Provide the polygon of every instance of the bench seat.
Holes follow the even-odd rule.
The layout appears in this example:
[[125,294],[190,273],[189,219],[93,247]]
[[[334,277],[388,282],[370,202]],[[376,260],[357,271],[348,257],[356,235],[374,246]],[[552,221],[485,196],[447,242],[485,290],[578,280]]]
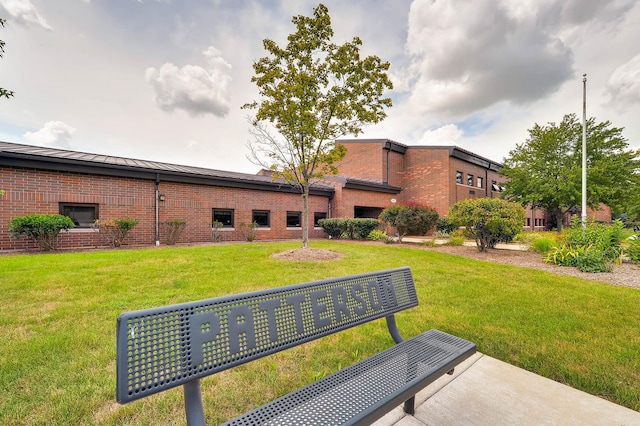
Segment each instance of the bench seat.
[[260,407],[226,423],[230,426],[265,425],[368,425],[408,399],[475,353],[476,347],[473,343],[437,330],[430,330],[411,339],[402,342],[382,352]]

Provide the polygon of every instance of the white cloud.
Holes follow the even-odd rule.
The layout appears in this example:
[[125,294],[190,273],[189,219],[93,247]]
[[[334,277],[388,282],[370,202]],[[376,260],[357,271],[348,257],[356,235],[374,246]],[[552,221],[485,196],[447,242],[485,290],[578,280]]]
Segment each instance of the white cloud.
[[629,106],[636,103],[640,103],[640,54],[638,54],[629,61],[615,69],[608,80],[606,86],[607,93],[610,97],[608,105],[623,111]]
[[424,133],[419,143],[419,144],[432,145],[455,145],[457,141],[461,139],[464,133],[463,131],[454,124],[450,123],[433,130],[429,130]]
[[43,15],[42,17],[30,0],[0,0],[0,3],[14,21],[24,25],[37,25],[47,30],[52,30],[52,27],[47,22]]
[[509,1],[479,0],[472,1],[414,0],[410,10],[408,36],[406,50],[413,58],[411,68],[415,82],[412,88],[412,102],[424,112],[447,112],[457,116],[479,110],[505,100],[517,104],[525,104],[555,92],[572,74],[573,53],[554,32],[538,25],[536,8],[520,9],[511,8]]
[[180,68],[171,63],[165,63],[158,71],[154,68],[147,68],[145,75],[146,79],[151,85],[155,93],[156,104],[164,111],[171,112],[177,109],[182,109],[192,116],[211,114],[221,117],[228,115],[230,107],[229,87],[231,80],[230,72],[232,67],[222,56],[220,51],[211,45],[203,53],[207,60],[207,69],[194,65],[186,65]]
[[69,139],[75,134],[76,129],[60,121],[51,121],[46,123],[41,129],[35,132],[28,132],[24,134],[24,138],[33,143],[40,145],[46,145],[64,148],[70,148]]

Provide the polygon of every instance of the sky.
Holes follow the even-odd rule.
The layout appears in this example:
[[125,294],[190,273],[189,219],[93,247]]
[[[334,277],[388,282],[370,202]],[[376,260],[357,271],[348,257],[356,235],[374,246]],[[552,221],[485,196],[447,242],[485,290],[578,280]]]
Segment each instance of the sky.
[[[267,55],[262,43],[267,38],[285,47],[287,35],[296,30],[290,19],[296,15],[311,16],[318,2],[301,0],[0,0],[0,16],[8,20],[0,35],[7,45],[0,61],[0,87],[16,92],[14,98],[0,100],[0,137],[3,141],[254,174],[261,168],[247,160],[250,137],[248,112],[240,106],[261,98],[254,83],[252,63]],[[495,161],[503,161],[516,146],[525,142],[532,126],[561,121],[565,114],[574,113],[582,118],[583,74],[587,74],[587,116],[623,128],[630,148],[640,149],[640,0],[324,0],[332,20],[335,43],[343,43],[357,36],[362,39],[361,55],[375,55],[392,64],[389,72],[395,88],[386,94],[394,101],[384,122],[365,127],[361,138],[386,138],[408,145],[455,145]]]

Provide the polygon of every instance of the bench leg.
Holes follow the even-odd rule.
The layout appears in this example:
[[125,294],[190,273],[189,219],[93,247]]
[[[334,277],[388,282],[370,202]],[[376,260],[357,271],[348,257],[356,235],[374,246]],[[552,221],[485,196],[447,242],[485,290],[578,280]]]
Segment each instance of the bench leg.
[[408,400],[404,402],[404,412],[410,415],[414,415],[415,413],[415,395]]
[[199,380],[193,380],[183,385],[184,396],[186,417],[188,426],[205,426],[205,422],[203,409],[201,392]]

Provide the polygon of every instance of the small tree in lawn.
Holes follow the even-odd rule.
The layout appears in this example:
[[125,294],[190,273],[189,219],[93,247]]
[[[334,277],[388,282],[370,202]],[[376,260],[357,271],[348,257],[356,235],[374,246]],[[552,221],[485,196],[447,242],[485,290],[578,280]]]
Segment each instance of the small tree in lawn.
[[288,36],[288,44],[284,49],[271,40],[265,38],[263,45],[269,56],[261,58],[253,65],[256,75],[250,80],[258,86],[262,99],[246,105],[242,108],[257,109],[255,118],[251,119],[253,141],[248,143],[251,161],[272,171],[274,178],[281,178],[300,189],[302,197],[302,246],[308,247],[308,197],[311,184],[338,172],[334,164],[343,158],[346,152],[343,146],[335,144],[335,139],[345,135],[358,135],[364,125],[380,122],[386,117],[385,108],[392,105],[391,99],[382,97],[384,91],[393,87],[387,74],[390,64],[375,56],[360,58],[361,39],[355,37],[341,46],[330,42],[333,35],[328,9],[320,3],[315,9],[312,17],[299,15],[292,18],[297,30]]
[[480,198],[461,201],[451,206],[447,217],[449,221],[457,226],[465,226],[465,236],[475,239],[479,251],[486,252],[487,248],[494,248],[498,242],[510,242],[518,232],[522,231],[525,215],[523,207],[516,203],[504,201],[500,199]]

